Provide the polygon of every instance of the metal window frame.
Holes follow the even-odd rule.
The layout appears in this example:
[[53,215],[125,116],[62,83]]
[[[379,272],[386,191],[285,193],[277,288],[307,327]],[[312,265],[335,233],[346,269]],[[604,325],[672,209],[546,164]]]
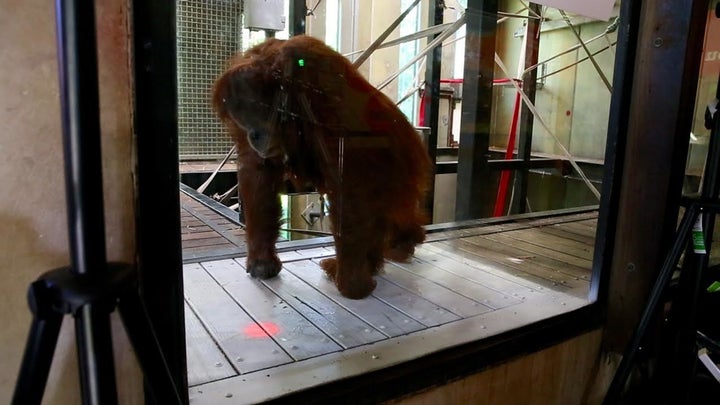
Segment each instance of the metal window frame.
[[[182,270],[179,221],[179,179],[177,163],[177,103],[175,37],[175,3],[142,2],[137,0],[133,2],[133,28],[134,32],[136,103],[135,123],[137,136],[138,249],[141,281],[149,309],[159,332],[159,339],[173,363],[170,371],[187,393]],[[367,400],[391,398],[474,373],[518,354],[519,346],[525,352],[539,349],[600,327],[606,299],[615,232],[615,220],[619,207],[619,187],[623,170],[624,142],[629,116],[630,100],[639,25],[640,0],[623,0],[622,5],[623,25],[619,37],[613,88],[624,89],[612,100],[606,157],[606,167],[593,272],[592,296],[596,302],[570,313],[467,345],[450,349],[388,369],[325,385],[321,389],[292,394],[290,399],[310,398],[314,400],[346,397],[361,390],[368,395]],[[476,0],[471,2],[482,16],[486,1]]]

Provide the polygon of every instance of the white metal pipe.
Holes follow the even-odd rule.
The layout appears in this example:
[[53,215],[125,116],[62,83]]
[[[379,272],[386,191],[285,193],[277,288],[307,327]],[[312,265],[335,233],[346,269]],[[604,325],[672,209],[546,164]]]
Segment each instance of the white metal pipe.
[[397,71],[384,80],[381,84],[377,86],[377,90],[381,90],[388,85],[394,80],[403,72],[429,53],[444,40],[457,31],[461,26],[465,24],[465,14],[462,14],[455,22],[431,42],[417,55]]

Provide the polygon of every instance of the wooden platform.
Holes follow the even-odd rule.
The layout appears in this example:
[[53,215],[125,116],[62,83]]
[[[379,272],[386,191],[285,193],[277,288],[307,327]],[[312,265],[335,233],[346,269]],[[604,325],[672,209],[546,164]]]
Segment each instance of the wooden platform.
[[[246,276],[243,257],[187,261],[184,267],[185,282],[188,368],[191,400],[197,404],[214,404],[232,398],[232,403],[251,403],[279,397],[285,393],[390,366],[453,346],[473,341],[582,307],[587,304],[597,213],[591,212],[527,220],[518,220],[457,230],[431,232],[410,263],[387,262],[384,270],[377,278],[377,288],[371,296],[362,300],[349,300],[340,295],[318,266],[318,260],[335,254],[331,246],[304,247],[285,246],[280,255],[285,267],[278,277],[262,281]],[[227,253],[227,249],[243,250],[242,231],[183,199],[183,248],[195,253],[205,246]],[[213,242],[223,242],[224,248],[219,250]]]
[[181,236],[183,257],[184,261],[201,258],[232,254],[243,254],[247,251],[244,237],[245,233],[241,226],[221,216],[200,202],[181,192],[180,196],[181,202]]

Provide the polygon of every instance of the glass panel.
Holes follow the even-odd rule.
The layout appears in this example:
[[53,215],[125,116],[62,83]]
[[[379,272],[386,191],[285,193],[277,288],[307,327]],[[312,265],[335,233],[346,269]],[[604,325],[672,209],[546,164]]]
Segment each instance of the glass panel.
[[[720,21],[715,14],[715,4],[710,4],[708,10],[704,43],[693,120],[692,129],[689,135],[689,145],[683,189],[683,194],[687,196],[697,196],[702,193],[712,127],[712,115],[716,109],[718,101],[718,78],[720,74]],[[720,263],[720,241],[714,236],[710,252],[710,265],[715,266]],[[716,236],[720,225],[720,216],[716,216],[714,233]]]
[[717,94],[718,76],[720,72],[720,20],[716,18],[714,8],[710,7],[708,11],[708,15],[698,87],[692,131],[689,137],[690,141],[684,188],[684,193],[691,195],[701,192],[703,172],[707,155],[710,135],[709,121],[706,124],[706,114],[715,104]]
[[[597,214],[593,207],[599,204],[617,36],[617,18],[602,21],[516,0],[499,1],[499,12],[466,11],[468,1],[444,1],[443,25],[429,27],[428,1],[333,0],[307,2],[306,35],[287,39],[287,32],[241,26],[237,54],[220,61],[209,57],[201,62],[217,74],[204,84],[205,98],[227,130],[213,137],[234,140],[236,151],[227,146],[218,159],[182,163],[186,256],[199,263],[186,264],[186,300],[220,350],[233,360],[236,373],[245,375],[314,357],[320,365],[332,353],[341,352],[351,364],[356,358],[347,349],[371,343],[393,350],[398,337],[421,343],[423,331],[439,326],[450,338],[447,348],[587,306]],[[439,91],[435,96],[426,80],[434,47],[441,47]],[[229,318],[249,322],[262,339],[244,335]],[[418,351],[396,361],[400,362],[444,348],[418,345]],[[254,360],[233,354],[262,343],[262,350],[248,350]],[[586,207],[575,211],[538,215],[542,211]],[[233,309],[229,317],[218,316],[217,307]],[[267,319],[279,326],[269,333]],[[263,10],[279,2],[266,1]],[[430,111],[437,105],[437,120]]]
[[[529,10],[525,1],[501,1],[494,34],[494,79],[490,98],[478,93],[481,101],[490,107],[489,114],[473,122],[475,100],[462,93],[475,91],[466,85],[464,75],[472,57],[466,54],[465,0],[449,2],[444,14],[445,25],[421,35],[417,33],[437,27],[428,27],[428,10],[410,0],[384,3],[335,0],[312,4],[307,17],[307,35],[322,38],[334,49],[349,48],[342,53],[352,62],[367,57],[357,68],[361,78],[381,90],[388,103],[397,103],[400,111],[427,142],[429,130],[418,127],[436,125],[436,147],[437,164],[431,195],[418,203],[432,211],[428,222],[437,224],[467,219],[595,205],[599,202],[618,20],[600,21],[548,7]],[[239,1],[211,2],[209,6],[197,8],[192,1],[178,2],[178,77],[180,89],[180,159],[186,163],[193,159],[217,159],[230,152],[230,139],[210,107],[208,99],[214,82],[238,48],[247,50],[266,41],[271,31],[243,27]],[[313,184],[318,178],[305,178],[298,182],[286,182],[282,221],[291,229],[283,235],[290,240],[326,235],[331,230],[329,222],[322,220],[333,199],[316,193],[309,198],[307,192],[320,186],[327,193],[327,184]],[[321,106],[286,105],[288,94],[280,101],[274,96],[264,101],[265,117],[259,111],[254,118],[293,120],[312,111],[314,120],[330,111],[337,113],[328,124],[338,133],[357,131],[347,125],[367,125],[368,111],[342,112],[343,106],[325,100]],[[438,35],[442,53],[438,122],[430,123],[424,109],[430,105],[426,82],[427,58]],[[339,86],[347,76],[320,77],[318,71],[328,75],[339,68],[333,60],[316,66],[303,66],[309,59],[298,56],[291,70],[284,71],[277,85],[299,72],[309,72],[319,81],[317,93],[329,86]],[[202,189],[206,194],[240,211],[238,196],[218,185]],[[364,51],[407,9],[408,13],[386,39],[384,45],[365,56]],[[486,168],[468,178],[458,177],[457,166],[469,162]],[[470,205],[477,207],[470,216],[457,213],[468,188],[475,189]],[[232,184],[232,165],[222,165],[217,176]],[[309,171],[324,182],[330,181],[315,161]],[[488,145],[485,150],[462,152],[463,148],[472,149],[469,138]],[[527,36],[528,22],[540,22],[539,34]],[[315,160],[326,158],[318,154],[327,153],[340,164],[335,151],[313,151]],[[184,176],[197,188],[208,176]],[[462,132],[485,126],[486,130],[474,136],[468,131],[462,143]],[[288,37],[287,29],[272,32],[272,36],[282,40]],[[288,15],[288,1],[282,2],[284,16]],[[689,163],[689,170],[696,168],[697,157]],[[520,148],[525,140],[531,143],[526,150]],[[277,66],[264,66],[280,74]],[[396,170],[412,170],[401,164]],[[276,106],[287,111],[270,111]],[[526,79],[537,74],[535,82]],[[284,156],[292,164],[293,156]]]

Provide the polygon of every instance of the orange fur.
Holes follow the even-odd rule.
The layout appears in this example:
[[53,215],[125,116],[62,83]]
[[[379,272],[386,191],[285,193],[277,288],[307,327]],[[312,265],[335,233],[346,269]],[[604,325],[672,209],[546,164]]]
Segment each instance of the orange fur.
[[238,148],[238,175],[249,249],[247,261],[248,272],[255,277],[272,277],[280,271],[281,266],[274,249],[280,212],[278,193],[284,176],[288,175],[301,184],[312,183],[319,192],[328,194],[337,257],[325,260],[320,264],[344,296],[361,299],[375,288],[373,277],[382,266],[383,258],[406,261],[426,236],[422,225],[427,219],[421,208],[427,191],[431,164],[428,155],[415,130],[391,100],[367,82],[345,58],[318,40],[307,36],[298,36],[287,40],[270,39],[231,61],[230,66],[216,82],[212,101],[218,114],[230,129]]

